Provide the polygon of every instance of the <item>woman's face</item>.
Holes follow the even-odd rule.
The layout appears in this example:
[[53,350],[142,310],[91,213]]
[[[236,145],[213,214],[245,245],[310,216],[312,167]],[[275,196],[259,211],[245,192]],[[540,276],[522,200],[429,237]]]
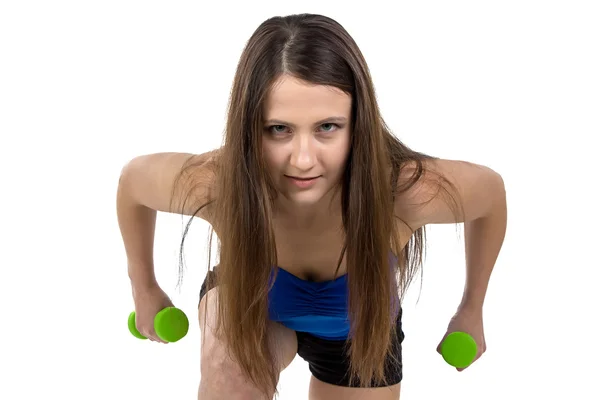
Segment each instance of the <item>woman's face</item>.
[[341,180],[350,149],[351,97],[335,87],[313,85],[289,76],[283,76],[275,84],[267,99],[262,146],[269,171],[278,190],[289,203],[294,206],[309,207],[316,204],[328,194]]

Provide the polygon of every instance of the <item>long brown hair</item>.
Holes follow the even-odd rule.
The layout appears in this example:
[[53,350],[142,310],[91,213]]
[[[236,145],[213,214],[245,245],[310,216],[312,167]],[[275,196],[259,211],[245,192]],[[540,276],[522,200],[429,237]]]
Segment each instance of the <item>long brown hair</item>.
[[[322,15],[303,14],[271,18],[263,22],[251,36],[240,58],[230,96],[224,142],[213,162],[215,180],[214,190],[208,203],[198,204],[198,212],[207,205],[210,221],[219,238],[218,299],[218,326],[233,357],[250,380],[265,393],[276,392],[278,370],[267,341],[269,275],[273,267],[278,265],[275,239],[272,226],[273,202],[277,194],[264,163],[261,144],[266,98],[274,82],[284,74],[315,84],[336,87],[352,97],[351,148],[343,179],[340,183],[345,245],[338,263],[338,270],[345,252],[347,263],[348,293],[352,338],[347,349],[351,363],[351,377],[365,387],[384,381],[384,360],[391,352],[395,327],[391,297],[402,296],[422,262],[425,234],[424,228],[413,229],[408,244],[400,230],[401,216],[394,215],[394,198],[414,185],[425,173],[425,160],[433,157],[411,150],[394,136],[381,117],[368,67],[356,43],[339,23]],[[199,163],[189,163],[180,176],[193,177]],[[394,269],[389,268],[389,250],[397,256],[398,262]],[[410,172],[399,186],[398,177],[404,169]],[[396,279],[399,285],[390,285]]]

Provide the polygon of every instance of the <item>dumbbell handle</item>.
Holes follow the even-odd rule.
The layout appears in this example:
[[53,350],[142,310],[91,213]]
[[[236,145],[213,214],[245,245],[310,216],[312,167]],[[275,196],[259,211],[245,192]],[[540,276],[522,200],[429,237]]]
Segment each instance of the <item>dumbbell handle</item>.
[[[174,307],[167,307],[156,314],[154,321],[154,328],[158,337],[166,342],[176,342],[184,337],[187,333],[189,329],[189,320],[183,311]],[[131,334],[135,337],[141,339],[148,339],[137,330],[135,322],[135,311],[132,311],[129,316],[128,321],[128,327]]]

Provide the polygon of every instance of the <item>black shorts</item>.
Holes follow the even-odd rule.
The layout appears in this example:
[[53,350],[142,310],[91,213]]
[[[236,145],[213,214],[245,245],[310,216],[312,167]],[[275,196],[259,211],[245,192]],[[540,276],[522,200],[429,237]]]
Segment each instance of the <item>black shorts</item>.
[[[306,361],[313,376],[319,380],[334,385],[348,387],[359,387],[358,382],[350,382],[349,375],[349,360],[346,354],[346,340],[328,340],[317,337],[309,333],[296,331],[298,346],[297,354]],[[397,333],[393,346],[393,350],[396,360],[389,357],[385,364],[385,375],[389,385],[398,384],[402,379],[402,343],[404,339],[404,334],[402,330],[402,309],[400,308],[396,321]],[[214,287],[214,270],[210,270],[202,285],[200,292],[200,301],[207,291]],[[373,382],[372,387],[379,387],[384,386]]]

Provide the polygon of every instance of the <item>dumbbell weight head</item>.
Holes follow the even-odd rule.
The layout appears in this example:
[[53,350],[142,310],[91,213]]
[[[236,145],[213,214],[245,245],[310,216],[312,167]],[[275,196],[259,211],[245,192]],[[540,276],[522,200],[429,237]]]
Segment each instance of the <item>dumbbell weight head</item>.
[[464,332],[452,332],[442,342],[440,351],[445,361],[450,365],[457,368],[465,368],[471,364],[475,358],[477,353],[477,345],[474,339],[468,334]]

